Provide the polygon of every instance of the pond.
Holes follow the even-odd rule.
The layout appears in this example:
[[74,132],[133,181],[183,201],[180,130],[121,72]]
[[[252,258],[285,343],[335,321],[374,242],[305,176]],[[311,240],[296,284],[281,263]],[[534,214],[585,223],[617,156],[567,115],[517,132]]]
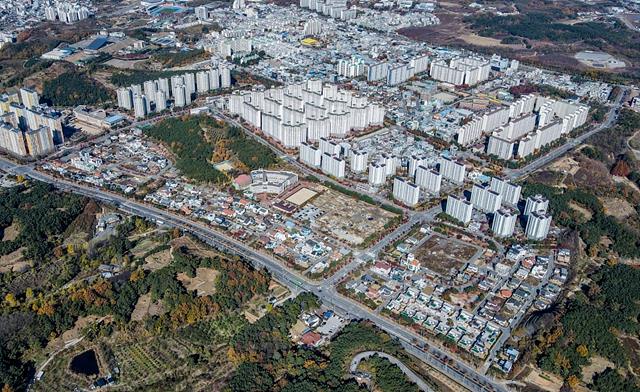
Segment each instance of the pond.
[[88,350],[74,357],[71,361],[70,367],[73,372],[84,375],[89,376],[95,375],[99,374],[99,370],[97,358],[94,350]]

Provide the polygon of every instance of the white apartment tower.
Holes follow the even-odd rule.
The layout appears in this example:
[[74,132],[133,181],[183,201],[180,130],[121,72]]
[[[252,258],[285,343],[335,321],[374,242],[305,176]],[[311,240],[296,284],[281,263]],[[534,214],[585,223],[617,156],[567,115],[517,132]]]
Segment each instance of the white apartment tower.
[[503,138],[498,135],[500,134],[492,134],[488,140],[487,151],[486,151],[488,155],[494,155],[500,159],[505,160],[509,160],[513,158],[515,145],[515,141],[508,139]]
[[124,87],[118,89],[117,92],[118,106],[127,110],[133,109],[133,96],[132,89]]
[[361,150],[350,151],[350,168],[352,172],[357,173],[361,173],[367,171],[368,156],[368,152]]
[[196,74],[196,76],[197,92],[201,94],[206,93],[211,89],[210,84],[209,72],[205,71],[201,71]]
[[332,155],[339,155],[341,150],[339,144],[333,141],[326,138],[320,138],[319,143],[319,148],[322,153],[326,153]]
[[548,235],[551,223],[552,216],[545,212],[539,211],[532,211],[527,218],[527,222],[525,232],[528,239],[539,241],[545,239]]
[[448,215],[461,222],[466,225],[471,221],[473,211],[473,207],[471,203],[463,198],[458,197],[453,195],[449,195],[446,202],[445,211]]
[[174,99],[174,106],[177,107],[182,107],[186,106],[186,89],[184,85],[176,85],[176,86],[172,88]]
[[370,163],[368,170],[368,182],[370,185],[377,186],[384,184],[386,181],[387,176],[386,173],[386,167],[385,163]]
[[304,35],[309,36],[318,36],[322,31],[322,24],[320,20],[316,19],[312,19],[308,21],[307,21],[304,26]]
[[299,155],[300,161],[305,164],[312,167],[317,168],[321,167],[322,153],[319,149],[312,145],[303,141],[300,146]]
[[27,109],[31,109],[39,104],[39,98],[38,94],[35,90],[28,88],[20,88],[20,96],[22,103]]
[[517,213],[511,209],[502,207],[493,214],[492,230],[495,236],[504,238],[506,237],[510,237],[513,235],[517,218]]
[[529,216],[533,212],[547,212],[549,203],[549,200],[539,194],[527,197],[525,207],[524,215]]
[[156,92],[155,99],[156,111],[159,112],[163,111],[167,109],[167,92],[166,92],[162,90],[157,90]]
[[482,211],[488,213],[492,213],[496,211],[500,208],[502,200],[502,196],[498,193],[490,189],[489,186],[474,184],[472,188],[471,195],[471,202],[473,206]]
[[413,177],[416,175],[416,171],[419,165],[420,166],[425,166],[427,162],[427,158],[425,156],[419,155],[413,155],[409,157],[408,166],[408,175],[409,177]]
[[432,194],[437,194],[440,192],[442,179],[442,175],[436,171],[428,168],[424,166],[419,166],[416,168],[415,179],[415,183],[419,186],[424,189],[428,192]]
[[391,176],[395,175],[397,168],[397,160],[395,156],[390,154],[382,154],[381,157],[382,160],[385,165],[386,170],[386,174],[388,177]]
[[490,189],[495,192],[499,193],[502,197],[502,202],[516,207],[520,199],[521,191],[521,186],[514,184],[507,180],[500,179],[492,176],[490,184]]
[[439,160],[440,170],[438,171],[442,174],[443,178],[448,180],[457,184],[462,184],[464,181],[466,170],[465,165],[461,162],[445,157],[440,157]]
[[150,102],[155,102],[157,88],[156,81],[150,80],[149,81],[145,81],[143,85],[144,94]]
[[418,204],[419,200],[420,192],[420,188],[415,184],[407,180],[396,177],[393,184],[393,197],[397,200],[408,206],[412,207]]
[[145,118],[148,113],[148,105],[146,97],[143,95],[136,95],[134,98],[134,114],[137,119]]
[[27,151],[25,143],[25,138],[23,133],[18,127],[14,127],[7,123],[2,123],[4,124],[0,124],[0,147],[6,150],[15,155],[22,156],[26,156],[28,152]]
[[326,174],[340,179],[345,177],[346,163],[344,160],[337,156],[330,155],[327,153],[323,153],[321,161],[321,168],[322,172]]

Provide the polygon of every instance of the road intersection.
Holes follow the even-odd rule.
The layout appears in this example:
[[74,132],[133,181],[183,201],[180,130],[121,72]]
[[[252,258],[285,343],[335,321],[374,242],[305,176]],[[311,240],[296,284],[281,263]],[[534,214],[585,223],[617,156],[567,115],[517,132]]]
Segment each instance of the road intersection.
[[[407,220],[379,241],[364,251],[332,276],[320,282],[310,281],[297,272],[290,269],[268,254],[263,253],[219,232],[204,224],[187,218],[183,216],[100,189],[62,179],[35,169],[35,164],[21,165],[0,157],[0,170],[52,184],[62,190],[78,193],[113,205],[125,212],[141,216],[154,221],[161,225],[176,227],[194,235],[210,245],[253,262],[256,267],[267,269],[275,279],[285,284],[295,293],[306,291],[314,293],[324,302],[349,318],[369,320],[399,340],[408,352],[412,354],[466,388],[473,391],[505,391],[509,390],[505,385],[485,375],[486,367],[482,369],[474,368],[450,353],[445,352],[414,332],[350,299],[338,294],[335,287],[364,261],[375,258],[387,246],[400,238],[417,225],[432,222],[441,210],[439,205],[422,212],[409,212],[404,209]],[[519,169],[504,172],[511,179],[522,178],[555,160],[579,145],[591,136],[608,128],[616,121],[626,90],[623,90],[616,98],[615,102],[602,124],[557,148]],[[333,179],[320,175],[288,156],[288,161],[306,174],[314,176],[324,181],[337,182]],[[256,139],[275,149],[274,147],[234,120],[224,116],[226,120],[252,134]],[[377,195],[370,195],[376,202],[388,204],[388,200],[382,198]],[[504,341],[509,336],[502,336]]]

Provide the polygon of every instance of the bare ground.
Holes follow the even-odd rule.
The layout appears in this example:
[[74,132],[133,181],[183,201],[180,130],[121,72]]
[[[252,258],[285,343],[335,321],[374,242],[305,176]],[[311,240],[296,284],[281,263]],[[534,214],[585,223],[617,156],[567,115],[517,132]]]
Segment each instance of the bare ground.
[[559,377],[545,373],[543,376],[538,369],[533,369],[531,373],[526,377],[524,381],[530,384],[532,384],[545,391],[554,392],[559,392],[562,386],[563,382]]
[[585,384],[589,384],[592,381],[594,374],[601,372],[608,367],[616,368],[614,364],[608,360],[602,357],[598,356],[594,356],[590,358],[591,363],[582,369],[582,379]]
[[189,292],[196,290],[198,296],[210,295],[215,293],[215,289],[216,279],[219,274],[219,272],[211,268],[204,268],[201,267],[197,268],[195,277],[191,278],[184,273],[178,273],[177,278]]
[[2,241],[12,241],[17,238],[17,237],[20,233],[20,229],[18,224],[19,223],[15,222],[11,224],[11,225],[4,229],[4,231]]
[[572,201],[568,203],[568,204],[570,208],[580,213],[584,218],[587,221],[591,220],[592,216],[592,212],[589,210]]
[[636,213],[633,206],[627,201],[623,199],[618,198],[606,197],[599,198],[603,205],[604,211],[606,214],[614,217],[619,219],[623,219]]
[[29,264],[23,260],[23,252],[25,248],[23,247],[9,254],[0,257],[0,273],[3,273],[11,271],[19,271]]
[[154,302],[151,301],[151,295],[152,294],[148,293],[140,296],[133,311],[131,316],[131,320],[135,321],[139,321],[143,320],[146,315],[152,316],[157,315],[164,313],[164,309],[160,301]]

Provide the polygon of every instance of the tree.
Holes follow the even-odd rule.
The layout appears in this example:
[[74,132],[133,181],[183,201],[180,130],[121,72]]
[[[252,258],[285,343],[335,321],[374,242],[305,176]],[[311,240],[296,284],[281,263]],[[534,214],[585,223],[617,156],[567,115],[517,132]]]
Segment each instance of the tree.
[[612,175],[620,177],[627,177],[631,173],[631,169],[628,163],[621,159],[616,162],[616,163],[612,169],[611,172]]
[[238,368],[236,372],[230,381],[229,384],[230,389],[235,392],[260,392],[268,390],[272,387],[274,381],[272,376],[263,368],[259,365],[255,363],[251,363],[243,362]]
[[608,367],[603,371],[594,375],[592,384],[590,385],[590,389],[599,392],[638,392],[640,389],[632,379],[620,375],[615,369]]
[[574,389],[579,385],[580,381],[576,375],[572,375],[568,377],[566,381],[568,386],[572,389]]
[[12,293],[8,293],[5,297],[5,301],[9,306],[10,307],[15,307],[19,305],[19,303],[15,297],[16,296]]
[[589,352],[587,348],[584,344],[582,344],[578,346],[576,350],[578,354],[582,357],[587,357],[589,356]]
[[92,105],[103,103],[111,99],[111,93],[106,88],[96,81],[90,78],[84,73],[74,71],[64,73],[52,80],[45,81],[43,88],[42,100],[45,102],[54,106],[75,106],[83,104]]

